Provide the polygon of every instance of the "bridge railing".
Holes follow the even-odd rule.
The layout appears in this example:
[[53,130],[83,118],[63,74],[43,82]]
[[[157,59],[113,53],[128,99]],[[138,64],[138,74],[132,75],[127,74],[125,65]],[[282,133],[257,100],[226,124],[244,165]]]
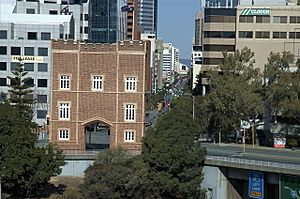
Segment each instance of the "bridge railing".
[[[104,150],[64,150],[63,153],[65,155],[75,155],[86,156],[90,156],[92,155],[97,156],[98,153]],[[135,150],[131,149],[127,150],[127,152],[129,155],[138,155],[142,152],[140,150]]]
[[288,163],[282,163],[269,161],[253,160],[239,158],[225,157],[219,156],[215,156],[207,155],[206,158],[208,160],[223,162],[234,163],[240,164],[253,165],[267,167],[280,168],[284,169],[299,170],[300,172],[300,165]]
[[64,150],[63,153],[65,155],[96,155],[101,151],[97,150]]

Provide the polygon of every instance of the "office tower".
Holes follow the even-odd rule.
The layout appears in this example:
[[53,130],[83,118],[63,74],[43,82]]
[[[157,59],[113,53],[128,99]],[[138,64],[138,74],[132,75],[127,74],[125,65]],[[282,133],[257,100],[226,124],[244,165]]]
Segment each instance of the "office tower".
[[89,42],[96,43],[114,43],[120,40],[124,40],[126,35],[126,29],[125,25],[127,12],[123,12],[121,8],[127,5],[127,2],[123,0],[90,0],[89,5],[89,33],[88,38]]
[[[0,1],[0,93],[5,93],[7,99],[9,98],[8,91],[10,82],[7,76],[12,76],[12,72],[19,63],[18,59],[21,58],[29,77],[33,79],[32,83],[33,87],[33,95],[25,96],[36,99],[36,104],[34,107],[34,121],[40,126],[46,125],[46,117],[49,113],[50,91],[51,87],[50,83],[51,65],[51,39],[74,39],[75,33],[74,29],[75,25],[73,14],[60,14],[61,8],[65,6],[58,1],[44,1],[35,1],[37,2],[27,1]],[[73,5],[75,7],[80,5]]]
[[240,0],[201,0],[201,7],[206,7],[223,8],[232,8],[236,7],[239,3]]
[[163,59],[163,76],[162,76],[164,85],[165,84],[169,84],[173,82],[174,78],[174,71],[177,65],[179,65],[179,51],[178,49],[174,47],[172,43],[163,43],[163,55],[162,53]]
[[157,26],[158,8],[158,0],[139,0],[139,27],[141,32],[144,33],[152,33],[156,35],[157,37]]
[[139,40],[141,36],[138,28],[138,10],[139,12],[138,0],[127,0],[128,4],[121,8],[124,12],[127,12],[126,37],[127,40]]
[[163,49],[163,41],[161,38],[157,38],[155,44],[154,62],[154,67],[155,67],[154,71],[154,76],[155,81],[154,83],[155,87],[155,92],[156,92],[160,89],[162,89],[164,85],[163,84]]
[[[16,5],[15,8],[14,13],[33,14],[36,16],[39,16],[36,14],[51,15],[72,15],[74,22],[74,35],[73,39],[78,40],[88,40],[88,3],[84,1],[81,3],[77,1],[67,0],[38,0],[34,1],[30,0],[23,0],[21,1],[16,1]],[[64,35],[62,39],[68,39]],[[10,1],[14,2],[15,0]]]
[[[239,5],[234,8],[212,8],[208,7],[203,9],[202,19],[203,23],[200,28],[203,39],[201,45],[201,51],[202,61],[200,73],[202,78],[203,91],[209,87],[205,77],[206,71],[216,68],[222,62],[223,58],[222,51],[233,52],[246,46],[253,52],[255,61],[254,66],[263,70],[270,52],[276,52],[289,51],[295,55],[296,59],[299,57],[300,41],[300,16],[299,18],[300,7],[293,2],[289,3],[281,0],[273,1],[267,1],[268,5],[266,7],[263,1],[257,1],[241,0]],[[193,82],[195,85],[195,78]]]

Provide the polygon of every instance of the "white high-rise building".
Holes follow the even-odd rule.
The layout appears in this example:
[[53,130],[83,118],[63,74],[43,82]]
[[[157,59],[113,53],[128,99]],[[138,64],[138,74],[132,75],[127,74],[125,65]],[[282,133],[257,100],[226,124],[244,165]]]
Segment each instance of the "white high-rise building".
[[156,44],[156,38],[155,34],[147,33],[143,33],[145,34],[141,34],[141,40],[146,40],[150,41],[151,44],[150,45],[151,51],[150,56],[150,61],[151,79],[151,92],[156,93],[157,87],[157,77],[158,79],[157,72],[157,66],[155,66],[156,61],[155,63]]
[[163,82],[166,83],[171,83],[171,73],[172,69],[171,71],[172,63],[172,54],[169,49],[166,49],[166,47],[163,51]]
[[[17,0],[15,8],[14,13],[33,14],[36,18],[39,14],[46,15],[72,15],[74,22],[74,36],[73,36],[75,40],[88,40],[88,29],[89,9],[88,5],[90,0],[85,1],[88,3],[81,3],[73,4],[71,0],[34,0],[36,1],[28,0]],[[13,2],[16,0],[12,0],[9,2]],[[68,39],[65,36],[64,39]]]
[[179,49],[175,48],[172,43],[164,43],[163,46],[164,50],[163,51],[163,82],[168,84],[173,82],[174,78],[174,72],[176,69],[176,67],[179,67]]
[[86,3],[80,4],[72,4],[67,0],[36,0],[38,1],[26,0],[19,1],[13,0],[1,0],[0,3],[0,94],[0,102],[4,97],[9,98],[8,91],[10,83],[7,76],[13,76],[12,72],[20,62],[17,60],[21,58],[25,66],[25,70],[28,71],[28,76],[32,78],[33,94],[27,97],[36,99],[36,103],[34,111],[34,120],[38,125],[43,126],[46,122],[46,118],[50,111],[50,94],[51,90],[50,79],[52,61],[51,54],[51,40],[60,39],[85,40],[88,37],[84,30],[87,26],[88,12]]

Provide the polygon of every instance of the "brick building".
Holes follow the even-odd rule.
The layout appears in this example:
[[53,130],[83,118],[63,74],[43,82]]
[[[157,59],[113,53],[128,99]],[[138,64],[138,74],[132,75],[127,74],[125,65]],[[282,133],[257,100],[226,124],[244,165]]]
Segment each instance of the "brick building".
[[50,138],[52,143],[56,144],[66,152],[74,152],[107,148],[114,148],[120,146],[126,149],[136,151],[141,150],[141,140],[144,134],[144,94],[150,90],[150,55],[149,57],[150,50],[149,43],[142,41],[121,41],[115,44],[91,44],[79,43],[71,41],[60,41],[52,41],[52,77],[50,127]]

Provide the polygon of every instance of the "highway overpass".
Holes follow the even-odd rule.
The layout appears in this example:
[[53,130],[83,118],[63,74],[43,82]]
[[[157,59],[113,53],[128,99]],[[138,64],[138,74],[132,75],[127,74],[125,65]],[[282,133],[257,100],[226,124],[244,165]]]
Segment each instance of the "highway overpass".
[[206,149],[207,153],[205,165],[224,166],[234,168],[253,170],[283,174],[300,175],[300,150],[281,149],[277,149],[268,147],[261,147],[257,146],[247,145],[244,153],[243,145],[235,144],[213,144],[203,143],[203,145]]
[[[203,143],[203,146],[206,147],[207,153],[205,164],[207,165],[203,168],[204,178],[202,185],[208,192],[208,198],[215,199],[239,199],[250,198],[273,199],[293,199],[293,193],[295,198],[300,197],[300,151],[298,150],[282,149],[277,149],[266,147],[253,146],[247,145],[244,153],[243,145],[233,144],[217,144]],[[257,184],[261,186],[255,187],[252,182],[250,176],[254,174],[259,176]],[[253,189],[258,189],[258,191],[249,191]],[[257,197],[249,197],[254,195],[257,194]],[[295,193],[299,195],[296,197]]]
[[[279,185],[283,183],[282,178],[291,178],[292,181],[296,181],[299,188],[299,199],[300,197],[300,150],[280,149],[275,149],[267,147],[247,146],[244,153],[243,145],[235,144],[221,144],[201,143],[207,150],[205,165],[203,170],[204,178],[202,185],[208,192],[208,199],[245,199],[249,198],[249,176],[254,173],[263,175],[263,188],[262,197],[258,198],[271,199],[293,199],[292,197],[288,198],[291,194],[280,196],[283,192],[290,191]],[[83,176],[86,168],[93,163],[97,155],[97,151],[90,151],[84,153],[80,152],[71,154],[66,154],[65,158],[68,164],[64,166],[61,176]]]

